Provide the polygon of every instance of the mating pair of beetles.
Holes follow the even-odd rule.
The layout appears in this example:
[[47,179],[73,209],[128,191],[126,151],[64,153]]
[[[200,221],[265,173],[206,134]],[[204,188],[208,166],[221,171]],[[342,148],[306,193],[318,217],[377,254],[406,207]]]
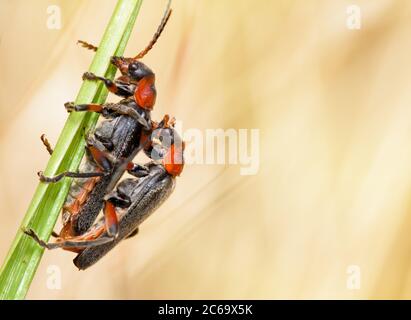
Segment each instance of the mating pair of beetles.
[[[65,103],[68,112],[83,112],[88,111],[100,113],[105,119],[86,139],[86,158],[79,172],[65,172],[53,177],[46,177],[39,171],[40,180],[44,183],[56,183],[65,177],[70,177],[74,179],[62,211],[63,227],[59,234],[52,232],[56,242],[47,243],[40,239],[32,229],[25,230],[26,234],[31,237],[41,246],[50,249],[61,248],[78,253],[73,263],[80,269],[86,269],[95,263],[122,240],[136,235],[140,224],[166,200],[175,187],[175,177],[180,175],[183,169],[183,157],[184,143],[174,129],[174,120],[167,115],[159,122],[151,120],[150,113],[156,101],[155,76],[153,71],[140,61],[157,41],[171,16],[170,1],[162,20],[155,34],[147,47],[134,58],[112,57],[110,62],[120,70],[121,76],[113,81],[87,72],[83,76],[83,80],[102,81],[109,91],[123,98],[119,103],[93,104],[83,104]],[[152,160],[144,165],[132,163],[133,159],[141,150]],[[84,47],[96,51],[97,47],[79,40]],[[134,177],[118,182],[126,171]],[[52,149],[47,140],[42,136],[43,142],[51,154]],[[103,208],[103,217],[96,219]]]

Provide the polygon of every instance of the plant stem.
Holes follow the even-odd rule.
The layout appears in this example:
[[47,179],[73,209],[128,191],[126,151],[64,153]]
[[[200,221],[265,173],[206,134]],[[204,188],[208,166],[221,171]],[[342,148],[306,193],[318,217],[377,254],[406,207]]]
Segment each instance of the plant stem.
[[[43,239],[49,239],[73,179],[65,178],[60,182],[53,184],[39,183],[25,216],[0,271],[0,299],[23,299],[26,295],[41,259],[44,250],[21,231],[25,229],[31,228]],[[110,56],[122,56],[143,0],[118,0],[117,4],[90,67],[89,71],[99,75],[104,75],[108,78],[113,79],[116,71],[114,67],[110,65]],[[69,116],[57,142],[53,153],[44,172],[46,176],[52,176],[64,171],[77,171],[84,154],[84,134],[94,127],[98,119],[98,114],[79,112],[73,112]],[[82,85],[75,101],[76,104],[91,103],[103,103],[106,99],[108,92],[100,82],[85,81]]]

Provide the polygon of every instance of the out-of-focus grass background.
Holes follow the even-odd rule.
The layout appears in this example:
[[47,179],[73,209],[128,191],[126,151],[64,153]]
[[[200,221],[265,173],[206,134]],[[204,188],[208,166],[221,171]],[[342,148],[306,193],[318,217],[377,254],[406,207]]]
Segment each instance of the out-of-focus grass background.
[[[139,236],[123,243],[94,267],[86,271],[77,271],[71,262],[74,254],[62,251],[46,252],[28,296],[33,299],[86,298],[411,298],[411,65],[411,3],[405,0],[321,1],[286,0],[268,1],[177,1],[173,2],[174,14],[160,41],[144,60],[157,74],[158,101],[153,116],[157,119],[167,112],[183,121],[184,128],[259,128],[261,137],[260,170],[256,176],[240,176],[238,166],[188,165],[172,197],[142,227]],[[48,157],[38,138],[44,132],[54,143],[66,119],[63,103],[73,100],[81,84],[81,76],[92,60],[92,53],[78,47],[76,39],[98,43],[116,1],[46,1],[0,0],[0,262],[4,258],[38,182],[36,172],[45,167]],[[146,45],[157,26],[166,2],[157,0],[144,2],[125,55],[133,55]],[[346,7],[354,2],[362,8],[362,30],[353,31],[346,28]],[[62,30],[47,30],[47,6],[60,5],[62,16]],[[62,290],[47,289],[48,268],[54,264],[61,269]],[[347,289],[347,268],[354,265],[361,269],[361,286],[359,290]]]

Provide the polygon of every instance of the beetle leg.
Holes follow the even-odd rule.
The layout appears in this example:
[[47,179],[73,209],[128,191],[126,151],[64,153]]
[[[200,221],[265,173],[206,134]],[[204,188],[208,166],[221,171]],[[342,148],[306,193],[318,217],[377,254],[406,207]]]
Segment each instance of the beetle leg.
[[[100,177],[105,175],[105,172],[74,172],[68,171],[64,172],[52,177],[48,177],[44,176],[43,172],[39,170],[38,175],[41,182],[50,183],[55,183],[59,181],[64,177],[79,178],[87,178]],[[109,154],[104,151],[99,149],[93,145],[90,138],[86,147],[89,152],[92,156],[94,160],[98,165],[101,168],[105,171],[110,171],[111,167],[109,156]],[[41,138],[43,142],[46,146],[50,146],[46,138],[42,134]]]
[[105,230],[107,230],[108,235],[115,238],[119,235],[119,227],[118,216],[115,208],[127,208],[131,205],[131,201],[128,195],[124,194],[120,194],[117,190],[112,192],[105,197],[104,206],[104,214]]
[[127,166],[127,169],[128,173],[135,177],[139,178],[142,177],[147,176],[149,173],[149,169],[147,166],[133,163],[134,162],[130,162]]
[[131,205],[131,201],[128,195],[119,193],[118,190],[109,194],[106,198],[107,198],[106,202],[109,202],[118,208],[127,208]]
[[92,103],[88,104],[83,104],[75,105],[74,102],[68,102],[64,104],[64,105],[67,111],[70,112],[74,111],[78,112],[87,111],[100,113],[104,115],[105,117],[108,114],[104,114],[107,106],[108,104],[96,104]]
[[31,237],[35,241],[42,247],[50,250],[60,248],[66,249],[69,248],[82,248],[98,246],[112,241],[114,240],[114,238],[105,236],[103,237],[95,237],[92,235],[87,237],[81,236],[68,239],[64,239],[60,238],[55,242],[51,243],[48,243],[40,239],[38,235],[31,229],[23,230],[25,234]]
[[94,132],[94,137],[103,145],[106,150],[110,152],[113,151],[114,147],[114,144],[112,140],[110,139],[113,137],[109,137],[101,136],[98,132]]
[[55,183],[59,181],[63,178],[65,177],[76,178],[83,178],[100,177],[105,175],[107,173],[101,172],[73,172],[67,171],[52,177],[48,177],[44,176],[42,171],[39,171],[38,174],[40,181],[46,183]]
[[59,234],[57,232],[53,231],[52,230],[51,236],[55,238],[58,238],[59,236]]
[[136,85],[134,84],[117,82],[119,81],[113,82],[112,80],[99,76],[96,75],[90,72],[85,72],[83,75],[83,80],[98,81],[102,81],[107,89],[111,92],[119,96],[125,97],[129,97],[133,95],[135,91],[136,87]]
[[[100,245],[108,243],[114,241],[114,237],[103,236],[105,237],[100,237],[95,239],[87,240],[75,240],[75,237],[71,240],[65,240],[60,243],[59,241],[57,244],[60,245],[55,248],[61,248],[65,249],[70,248],[82,248],[100,246]],[[53,248],[50,249],[54,249],[54,246]]]
[[115,206],[110,200],[106,200],[104,204],[104,209],[105,225],[108,235],[111,237],[117,238],[119,234],[119,225],[118,218]]
[[94,161],[98,166],[101,169],[105,172],[109,172],[111,170],[113,165],[116,161],[112,155],[108,152],[106,150],[103,144],[100,142],[92,138],[88,138],[87,141],[86,150],[88,154]]
[[86,111],[101,113],[104,117],[108,117],[114,113],[120,115],[126,115],[131,117],[136,120],[142,125],[144,126],[146,130],[151,130],[151,124],[147,122],[148,121],[133,108],[129,106],[120,103],[118,104],[115,103],[97,104],[92,103],[88,104],[82,104],[76,105],[72,102],[66,102],[65,106],[68,112],[77,111],[77,112]]

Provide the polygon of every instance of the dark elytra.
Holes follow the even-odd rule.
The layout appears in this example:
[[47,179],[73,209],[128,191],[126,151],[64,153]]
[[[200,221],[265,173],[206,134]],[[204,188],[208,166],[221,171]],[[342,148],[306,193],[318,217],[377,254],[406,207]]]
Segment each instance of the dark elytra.
[[[125,195],[129,197],[131,201],[131,205],[121,214],[119,224],[120,232],[118,238],[108,243],[99,246],[86,248],[73,260],[74,264],[81,270],[87,269],[98,261],[120,242],[137,229],[139,225],[157,209],[169,196],[172,192],[175,186],[175,178],[171,176],[167,173],[162,165],[151,165],[149,175],[138,179],[134,178],[126,179],[119,184],[116,190],[117,196]],[[96,225],[104,223],[104,220],[100,220]],[[101,237],[108,236],[106,231]]]
[[[143,146],[140,145],[140,139],[143,128],[141,124],[136,120],[126,115],[121,115],[113,119],[103,121],[94,134],[95,138],[105,144],[108,142],[112,145],[113,150],[109,150],[116,159],[125,158],[140,151]],[[73,225],[75,234],[82,234],[86,232],[94,222],[103,206],[104,201],[104,197],[107,191],[108,184],[116,184],[121,176],[119,175],[114,176],[110,174],[101,178],[96,184],[81,209],[81,214],[77,215]],[[136,110],[141,114],[144,114],[144,118],[148,121],[150,120],[150,112],[139,108],[134,102],[123,100],[122,102],[131,106],[135,105]]]

